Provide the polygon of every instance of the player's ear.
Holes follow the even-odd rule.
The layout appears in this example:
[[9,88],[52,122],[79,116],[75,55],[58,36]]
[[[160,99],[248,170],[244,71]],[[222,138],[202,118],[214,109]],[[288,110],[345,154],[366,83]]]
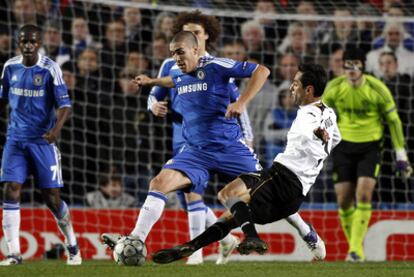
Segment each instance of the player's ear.
[[313,96],[314,94],[314,86],[310,85],[308,85],[305,90],[305,94],[308,96]]

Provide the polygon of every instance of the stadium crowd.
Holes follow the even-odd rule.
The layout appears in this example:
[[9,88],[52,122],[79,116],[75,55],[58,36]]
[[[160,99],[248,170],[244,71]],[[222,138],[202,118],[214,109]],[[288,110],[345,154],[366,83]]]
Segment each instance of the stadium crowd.
[[[44,37],[41,52],[55,60],[61,67],[72,99],[73,111],[61,134],[60,145],[65,185],[63,196],[71,205],[87,205],[93,195],[98,195],[106,203],[111,196],[102,189],[111,180],[116,180],[126,192],[136,199],[135,206],[140,206],[144,200],[151,177],[156,175],[171,155],[171,117],[157,118],[147,110],[148,88],[137,90],[128,81],[139,74],[156,75],[163,61],[169,57],[169,41],[173,34],[176,13],[154,9],[114,6],[71,0],[0,0],[0,70],[9,58],[19,54],[15,39],[18,28],[25,24],[34,24],[43,27]],[[287,132],[296,114],[287,90],[301,62],[312,62],[324,65],[331,79],[344,73],[342,55],[347,47],[357,47],[364,50],[366,57],[366,71],[381,79],[393,93],[403,125],[410,160],[414,162],[414,99],[413,95],[414,59],[414,22],[399,23],[391,18],[414,15],[414,6],[406,1],[330,1],[331,6],[322,8],[321,1],[235,1],[239,6],[216,0],[202,1],[183,1],[195,8],[251,8],[253,18],[221,17],[223,34],[213,54],[242,61],[249,60],[266,65],[272,72],[264,87],[248,108],[254,135],[254,147],[263,164],[269,164],[275,155],[283,150]],[[386,133],[384,147],[382,172],[374,199],[383,202],[403,202],[414,199],[406,192],[414,189],[414,184],[403,182],[394,177],[392,165],[393,158],[390,136]],[[267,15],[278,15],[286,12],[307,15],[355,16],[374,15],[387,15],[389,19],[378,22],[350,21],[293,21],[268,19]],[[307,200],[314,202],[334,202],[334,196],[329,161]],[[8,114],[3,109],[0,113],[0,145],[4,144]],[[21,202],[36,202],[39,198],[28,185]],[[217,190],[217,181],[210,189],[205,202],[216,205],[215,197]],[[246,81],[236,81],[242,93]],[[116,178],[110,176],[113,171],[117,172]],[[160,4],[168,1],[151,1]],[[101,180],[106,173],[105,182]]]

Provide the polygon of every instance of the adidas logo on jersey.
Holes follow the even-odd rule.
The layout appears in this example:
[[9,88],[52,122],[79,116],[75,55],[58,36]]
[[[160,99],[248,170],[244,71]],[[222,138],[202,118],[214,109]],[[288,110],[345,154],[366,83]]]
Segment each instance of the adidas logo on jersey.
[[179,77],[177,77],[177,81],[175,82],[178,82],[176,83],[181,82],[181,78]]
[[17,81],[17,76],[15,75],[14,74],[11,80],[12,81]]

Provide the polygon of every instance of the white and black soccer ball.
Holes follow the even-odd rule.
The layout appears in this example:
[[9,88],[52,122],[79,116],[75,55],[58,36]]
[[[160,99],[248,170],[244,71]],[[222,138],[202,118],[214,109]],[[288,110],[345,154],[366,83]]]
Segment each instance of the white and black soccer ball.
[[140,266],[144,264],[147,253],[147,250],[144,243],[140,240],[126,236],[121,238],[117,243],[114,248],[113,255],[114,260],[118,265],[135,266]]

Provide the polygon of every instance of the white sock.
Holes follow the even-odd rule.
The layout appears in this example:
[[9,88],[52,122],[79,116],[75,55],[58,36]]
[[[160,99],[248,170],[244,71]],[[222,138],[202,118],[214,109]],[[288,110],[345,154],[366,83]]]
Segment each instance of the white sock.
[[20,255],[20,243],[19,239],[20,219],[21,218],[20,213],[20,203],[12,201],[4,201],[3,206],[3,219],[2,223],[3,227],[3,232],[7,243],[9,254],[14,255]]
[[148,194],[146,199],[141,209],[135,226],[131,233],[134,236],[138,236],[144,243],[146,239],[154,224],[158,221],[162,214],[166,203],[168,199],[164,193],[154,191],[150,191]]
[[296,228],[301,236],[302,237],[306,236],[310,231],[310,227],[309,226],[302,218],[298,213],[295,213],[286,218],[285,218],[292,226]]
[[217,221],[217,217],[213,211],[208,207],[206,205],[206,228],[207,228],[216,223]]
[[62,200],[61,203],[61,207],[58,213],[59,214],[54,214],[59,228],[62,234],[64,235],[66,243],[67,243],[71,246],[75,246],[77,245],[77,241],[76,237],[71,220],[69,210],[66,203]]
[[[206,205],[206,228],[210,227],[212,225],[217,222],[217,217],[213,211],[208,207]],[[221,241],[220,239],[220,243],[227,245],[233,242],[233,239],[231,234],[229,232],[229,234],[225,236]]]
[[[203,201],[204,200],[199,200],[188,203],[187,207],[188,215],[189,231],[191,241],[193,239],[205,231],[206,225],[206,207]],[[194,256],[201,255],[202,257],[202,248],[193,253]]]

